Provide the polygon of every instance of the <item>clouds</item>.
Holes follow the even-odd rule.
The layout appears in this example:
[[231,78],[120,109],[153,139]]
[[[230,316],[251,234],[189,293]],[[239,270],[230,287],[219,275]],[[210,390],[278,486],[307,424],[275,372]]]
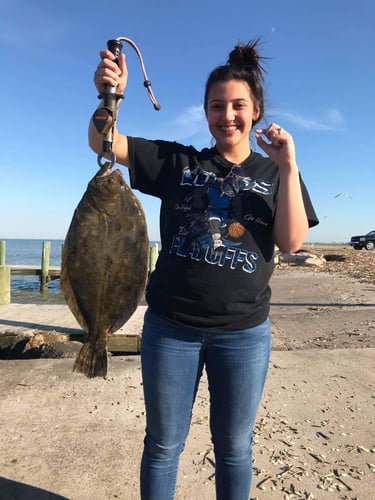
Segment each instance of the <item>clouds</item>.
[[[138,135],[144,137],[181,142],[185,144],[189,143],[194,145],[198,149],[210,146],[211,136],[209,132],[205,115],[204,110],[202,105],[192,105],[178,110],[169,118],[158,121],[157,128],[157,138],[154,131],[146,131],[143,123]],[[160,114],[158,118],[162,116]]]
[[202,104],[201,106],[190,105],[192,106],[182,109],[181,111],[177,116],[170,121],[168,125],[172,129],[174,134],[178,136],[182,139],[196,134],[205,124],[205,118]]
[[[156,138],[161,139],[193,144],[197,148],[210,147],[212,138],[209,132],[204,110],[202,105],[190,105],[190,106],[177,110],[175,115],[159,124]],[[269,113],[271,120],[280,121],[287,127],[286,122],[288,122],[296,128],[313,131],[337,131],[342,130],[345,121],[341,112],[338,109],[332,108],[325,111],[321,117],[314,117],[312,113],[309,115],[296,112],[290,112],[279,109],[274,109]],[[156,134],[147,132],[144,127],[140,135],[147,137],[152,137]]]
[[183,109],[167,124],[168,129],[173,135],[176,140],[183,140],[189,138],[198,136],[209,137],[204,110],[202,105],[198,106],[192,104],[191,106]]
[[300,114],[296,112],[289,112],[281,110],[282,109],[273,110],[272,115],[283,118],[299,128],[307,130],[318,131],[332,131],[341,130],[345,121],[341,112],[337,109],[332,108],[327,110],[321,117],[316,117]]
[[[186,142],[186,140],[194,141],[195,147],[205,147],[209,145],[211,137],[208,128],[203,106],[192,105],[181,110],[169,121],[165,123],[161,130],[159,130],[159,135],[162,139]],[[332,108],[326,110],[321,117],[314,117],[311,112],[311,115],[285,111],[281,109],[275,109],[271,111],[272,119],[279,120],[284,120],[292,124],[299,129],[315,131],[335,131],[342,130],[345,120],[340,110]]]

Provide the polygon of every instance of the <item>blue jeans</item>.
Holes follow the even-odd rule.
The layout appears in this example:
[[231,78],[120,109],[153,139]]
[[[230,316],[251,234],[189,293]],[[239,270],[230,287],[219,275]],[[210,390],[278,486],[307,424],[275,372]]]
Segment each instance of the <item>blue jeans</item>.
[[175,489],[179,459],[189,430],[193,404],[204,365],[207,373],[210,398],[210,427],[216,462],[215,471],[216,496],[217,500],[249,500],[252,470],[252,432],[267,373],[270,353],[270,323],[268,319],[257,327],[226,333],[206,333],[174,324],[148,309],[145,316],[142,338],[141,356],[146,416],[146,432],[141,467],[141,500],[173,500]]

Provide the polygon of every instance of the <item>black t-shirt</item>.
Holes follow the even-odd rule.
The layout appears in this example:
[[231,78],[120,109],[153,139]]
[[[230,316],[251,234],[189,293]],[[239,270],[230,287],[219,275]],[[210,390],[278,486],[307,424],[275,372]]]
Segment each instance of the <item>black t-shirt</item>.
[[[150,277],[146,292],[146,299],[151,309],[180,324],[203,331],[222,332],[253,327],[263,322],[269,314],[270,289],[268,284],[273,270],[273,256],[274,250],[273,227],[279,183],[279,169],[271,160],[253,152],[241,166],[236,166],[222,157],[215,148],[198,151],[193,147],[165,141],[151,141],[139,138],[128,137],[130,178],[132,187],[161,199],[160,219],[161,251],[154,271]],[[305,207],[310,226],[316,225],[318,221],[302,179],[301,185]]]

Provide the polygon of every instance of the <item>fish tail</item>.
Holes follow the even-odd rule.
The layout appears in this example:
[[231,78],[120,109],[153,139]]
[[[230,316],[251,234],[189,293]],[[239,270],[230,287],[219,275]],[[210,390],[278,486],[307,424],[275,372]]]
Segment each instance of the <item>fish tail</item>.
[[82,347],[74,363],[73,370],[84,374],[90,378],[101,376],[101,377],[105,377],[107,373],[107,368],[108,360],[107,349],[105,344],[100,345],[87,342]]

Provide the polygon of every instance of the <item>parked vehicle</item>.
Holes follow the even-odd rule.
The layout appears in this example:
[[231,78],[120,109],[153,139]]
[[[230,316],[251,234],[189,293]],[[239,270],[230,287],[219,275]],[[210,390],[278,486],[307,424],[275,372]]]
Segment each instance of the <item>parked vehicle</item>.
[[363,248],[365,248],[368,250],[373,250],[375,247],[375,230],[374,230],[372,231],[371,231],[365,235],[361,236],[352,236],[351,239],[350,244],[354,249],[359,250]]

